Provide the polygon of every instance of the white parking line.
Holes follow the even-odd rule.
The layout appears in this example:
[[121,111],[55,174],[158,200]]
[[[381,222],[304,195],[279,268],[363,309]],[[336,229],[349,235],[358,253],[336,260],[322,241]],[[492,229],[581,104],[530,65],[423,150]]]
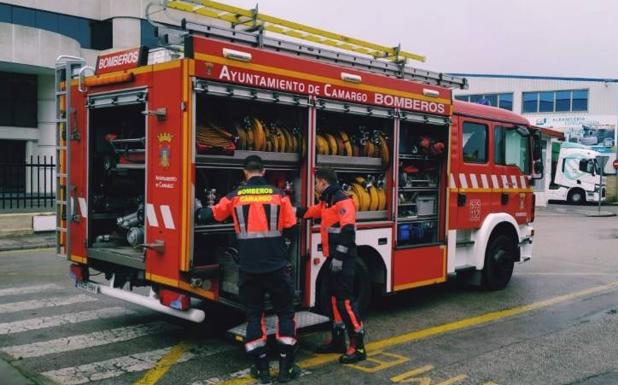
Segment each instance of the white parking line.
[[[42,375],[50,379],[59,384],[68,385],[77,385],[105,379],[114,378],[129,373],[144,371],[152,369],[162,357],[169,353],[172,347],[166,348],[140,353],[115,358],[103,361],[95,362],[74,367],[69,367],[42,373]],[[219,346],[203,346],[184,353],[177,363],[188,361],[195,358],[203,359],[205,357],[236,348],[232,346],[217,345]]]
[[35,318],[4,323],[0,323],[0,335],[6,335],[54,327],[99,319],[103,319],[126,316],[135,314],[134,311],[121,307],[113,307],[74,313],[64,314],[53,316]]
[[96,298],[86,295],[76,295],[68,296],[56,297],[26,301],[0,304],[0,314],[3,314],[36,309],[50,307],[67,305],[79,303],[96,301]]
[[20,295],[29,294],[51,290],[57,289],[61,288],[55,284],[46,284],[40,285],[19,287],[15,287],[4,289],[0,289],[0,296]]
[[172,326],[164,322],[154,322],[152,323],[135,325],[85,334],[29,344],[5,347],[0,350],[16,359],[20,358],[26,358],[39,357],[51,354],[72,351],[126,341],[153,334],[157,334],[165,331],[169,331]]

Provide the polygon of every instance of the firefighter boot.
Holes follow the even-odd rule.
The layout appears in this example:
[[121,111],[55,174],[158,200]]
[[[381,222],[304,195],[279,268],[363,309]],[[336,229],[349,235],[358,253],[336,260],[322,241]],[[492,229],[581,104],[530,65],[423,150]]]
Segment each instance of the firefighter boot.
[[295,363],[295,351],[296,345],[279,344],[279,350],[280,354],[279,363],[279,373],[277,379],[278,383],[286,383],[300,376],[301,370]]
[[332,336],[330,341],[317,347],[316,353],[320,354],[335,353],[345,353],[346,349],[345,336],[345,328],[341,325],[334,325],[332,329]]
[[365,360],[367,356],[364,345],[364,335],[363,331],[359,332],[350,334],[350,345],[344,355],[341,356],[339,360],[341,364],[349,364],[354,363]]
[[271,384],[272,382],[270,374],[270,367],[268,359],[266,349],[255,349],[260,351],[250,353],[254,360],[254,364],[251,368],[251,376],[257,379],[260,384]]

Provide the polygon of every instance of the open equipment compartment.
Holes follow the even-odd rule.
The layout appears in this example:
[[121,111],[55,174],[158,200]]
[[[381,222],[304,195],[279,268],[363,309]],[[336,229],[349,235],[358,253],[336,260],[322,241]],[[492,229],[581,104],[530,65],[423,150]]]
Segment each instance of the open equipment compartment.
[[128,275],[144,270],[144,253],[141,246],[145,239],[144,216],[146,146],[146,118],[143,113],[146,108],[146,91],[132,91],[110,95],[96,95],[89,98],[89,137],[88,165],[89,169],[88,206],[88,253],[94,267],[107,274],[116,273],[117,280],[121,282],[124,274],[119,274],[121,270]]
[[422,246],[436,244],[443,241],[446,207],[442,204],[446,193],[446,176],[448,156],[448,125],[440,126],[402,121],[400,125],[400,132],[397,185],[397,206],[396,215],[397,229],[396,234],[398,248]]
[[[242,95],[257,95],[258,91],[237,87],[235,95],[221,95],[198,91],[196,95],[195,126],[195,197],[204,206],[214,204],[243,183],[242,163],[248,155],[258,155],[263,159],[266,171],[265,177],[268,182],[289,195],[294,206],[302,204],[301,160],[306,152],[306,138],[308,119],[308,103],[298,103],[298,98],[287,95],[277,95],[280,101],[275,103],[272,92],[259,91],[263,98],[247,98]],[[238,303],[238,287],[237,242],[231,219],[221,223],[194,226],[192,267],[190,273],[192,277],[218,279],[219,295],[230,303]],[[300,265],[300,228],[296,240],[288,244],[289,261],[292,266],[297,293],[300,295],[303,269]],[[217,85],[209,82],[207,89],[212,91]]]
[[370,221],[385,220],[389,218],[388,201],[388,176],[391,168],[392,140],[394,124],[394,112],[390,110],[339,103],[331,101],[318,100],[317,108],[316,163],[317,167],[328,167],[336,170],[341,185],[353,200],[357,210],[357,221]]

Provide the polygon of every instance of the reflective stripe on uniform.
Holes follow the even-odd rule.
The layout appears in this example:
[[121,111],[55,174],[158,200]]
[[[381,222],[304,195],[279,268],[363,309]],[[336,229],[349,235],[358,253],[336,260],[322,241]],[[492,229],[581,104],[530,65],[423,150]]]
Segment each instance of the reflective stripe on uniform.
[[327,230],[328,233],[334,234],[338,234],[342,231],[340,227],[329,227]]
[[279,205],[271,204],[270,205],[270,230],[273,231],[277,229],[278,227],[278,217]]
[[296,338],[287,336],[277,336],[276,338],[278,342],[283,344],[292,346],[296,344],[297,341]]
[[235,209],[238,222],[240,231],[241,234],[247,232],[247,230],[245,218],[242,206],[236,206]]
[[348,253],[349,248],[343,245],[337,245],[335,250],[341,253]]
[[267,343],[266,338],[261,338],[245,343],[245,348],[246,352],[250,352],[256,349],[261,347],[265,347]]
[[282,232],[278,231],[253,232],[248,232],[244,231],[244,233],[241,229],[241,233],[237,234],[237,238],[240,239],[250,239],[271,238],[278,237],[282,236]]

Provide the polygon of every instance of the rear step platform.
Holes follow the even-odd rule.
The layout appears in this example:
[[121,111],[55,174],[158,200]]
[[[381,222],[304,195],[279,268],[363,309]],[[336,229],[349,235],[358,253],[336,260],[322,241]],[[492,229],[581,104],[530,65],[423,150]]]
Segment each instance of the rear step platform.
[[[330,321],[329,317],[307,311],[300,311],[295,313],[295,319],[297,330],[325,323]],[[230,329],[226,332],[239,342],[244,342],[246,337],[246,328],[247,324],[246,322]],[[268,336],[276,334],[277,322],[277,316],[273,314],[266,317],[265,321],[267,333]]]

